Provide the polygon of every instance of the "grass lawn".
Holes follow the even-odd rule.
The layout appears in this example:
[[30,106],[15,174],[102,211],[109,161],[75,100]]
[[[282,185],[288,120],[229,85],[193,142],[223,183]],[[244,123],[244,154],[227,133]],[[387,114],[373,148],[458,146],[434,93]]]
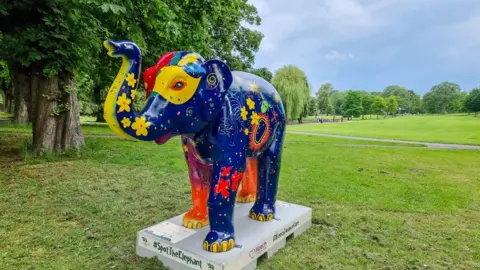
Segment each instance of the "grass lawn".
[[[480,151],[435,150],[419,147],[399,147],[369,142],[370,148],[353,141],[289,134],[286,139],[278,199],[313,207],[313,227],[290,243],[272,258],[260,262],[258,269],[347,269],[370,268],[417,269],[426,267],[437,268],[471,269],[480,267],[480,177]],[[163,269],[155,259],[145,259],[135,256],[135,233],[141,229],[187,211],[191,204],[187,173],[178,137],[161,146],[150,143],[134,142],[109,138],[86,137],[87,147],[79,154],[20,159],[21,145],[30,135],[7,133],[0,131],[0,260],[0,269]]]
[[297,131],[314,132],[332,134],[358,136],[376,138],[399,139],[404,140],[447,143],[469,144],[480,145],[480,117],[474,117],[473,115],[459,114],[453,115],[420,115],[402,116],[377,120],[354,121],[341,124],[310,124],[289,126],[288,130],[293,131]]
[[0,111],[0,119],[12,119],[13,117],[14,116],[6,112]]

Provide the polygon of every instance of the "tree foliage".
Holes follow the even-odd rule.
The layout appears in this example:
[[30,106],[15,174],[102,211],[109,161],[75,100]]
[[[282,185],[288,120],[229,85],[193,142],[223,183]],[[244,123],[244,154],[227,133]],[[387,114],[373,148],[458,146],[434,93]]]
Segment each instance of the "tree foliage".
[[476,116],[479,111],[480,113],[480,88],[475,88],[469,93],[464,102],[464,105],[467,111],[475,113]]
[[399,108],[398,102],[396,96],[392,95],[391,96],[387,98],[386,103],[387,107],[387,111],[392,115],[396,115],[397,112]]
[[382,94],[383,97],[387,99],[391,96],[395,96],[398,103],[398,106],[402,111],[407,112],[410,110],[411,106],[410,102],[411,96],[411,94],[408,89],[402,86],[396,85],[388,85],[384,90]]
[[302,70],[295,66],[291,65],[287,65],[276,71],[272,81],[272,83],[280,95],[285,109],[286,115],[288,120],[299,119],[302,113],[310,95],[310,90],[306,75]]
[[423,100],[424,108],[427,112],[432,113],[447,113],[447,108],[450,103],[455,102],[456,99],[460,98],[460,94],[461,90],[458,84],[448,82],[444,82],[437,85],[433,86],[431,90],[424,95]]
[[346,92],[340,91],[333,91],[330,95],[330,103],[332,106],[333,110],[333,114],[338,115],[343,115],[343,105],[345,100]]
[[[138,44],[144,56],[144,67],[153,65],[161,54],[175,50],[190,50],[198,52],[206,58],[219,58],[225,60],[232,69],[241,70],[249,70],[254,62],[254,53],[258,50],[262,37],[260,32],[247,28],[251,25],[259,25],[260,19],[254,6],[243,0],[217,1],[189,0],[112,0],[108,2],[97,0],[53,0],[47,1],[22,0],[9,2],[0,5],[0,30],[2,41],[0,45],[0,59],[5,60],[9,65],[15,87],[19,89],[21,105],[28,108],[29,112],[40,112],[35,116],[29,116],[33,120],[34,138],[40,138],[44,141],[37,144],[47,149],[58,142],[47,142],[44,133],[62,129],[55,135],[62,144],[70,134],[80,139],[76,146],[83,144],[79,123],[72,124],[71,120],[79,122],[78,110],[90,113],[96,108],[90,106],[92,102],[100,105],[102,96],[107,86],[113,79],[116,63],[107,57],[101,45],[104,39],[129,39]],[[79,94],[82,103],[77,102],[76,86],[80,86],[83,92]],[[80,80],[76,85],[74,79]],[[68,126],[71,130],[62,127]]]
[[320,114],[326,114],[331,113],[332,109],[331,108],[329,96],[332,91],[334,90],[334,86],[330,83],[323,83],[319,89],[316,94],[318,101],[317,100],[318,106],[318,110]]
[[343,116],[349,118],[356,117],[356,118],[361,116],[363,112],[362,101],[362,97],[363,93],[361,91],[357,91],[349,90],[346,95],[342,110],[343,110]]
[[362,114],[362,119],[364,119],[364,116],[368,114],[371,114],[372,111],[373,97],[370,93],[364,91],[363,93],[362,91],[362,105],[363,109]]
[[386,111],[387,107],[387,106],[386,102],[384,98],[378,95],[374,95],[376,96],[373,96],[373,99],[371,107],[371,112],[377,115],[377,120],[379,115],[384,115]]
[[308,115],[313,116],[317,115],[318,111],[317,99],[314,97],[309,97],[308,106]]
[[250,72],[258,76],[263,78],[264,79],[269,82],[271,82],[273,75],[267,68],[254,68],[256,69],[251,69]]

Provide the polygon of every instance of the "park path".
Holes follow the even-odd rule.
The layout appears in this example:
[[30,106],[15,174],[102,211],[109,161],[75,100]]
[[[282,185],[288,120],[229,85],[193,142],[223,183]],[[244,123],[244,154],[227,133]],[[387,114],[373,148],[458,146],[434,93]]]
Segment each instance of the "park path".
[[448,149],[469,150],[480,150],[480,146],[456,144],[436,143],[429,142],[411,141],[388,139],[372,138],[352,136],[339,135],[320,133],[307,132],[295,131],[287,131],[287,133],[294,134],[308,135],[326,137],[346,139],[361,140],[365,141],[388,142],[393,143],[416,144],[421,144],[427,146],[428,148],[443,149]]
[[[436,143],[429,142],[411,141],[388,139],[372,138],[352,136],[339,135],[320,133],[307,132],[295,131],[287,131],[287,133],[293,134],[308,135],[326,137],[346,139],[361,140],[365,141],[388,142],[393,143],[414,144],[418,144],[427,146],[427,148],[442,149],[470,150],[480,150],[480,146],[456,144]],[[116,138],[122,140],[126,140],[114,134],[84,134],[85,137],[104,138]],[[21,132],[4,132],[10,134],[24,135],[28,135],[31,133]],[[373,145],[363,145],[368,147]]]

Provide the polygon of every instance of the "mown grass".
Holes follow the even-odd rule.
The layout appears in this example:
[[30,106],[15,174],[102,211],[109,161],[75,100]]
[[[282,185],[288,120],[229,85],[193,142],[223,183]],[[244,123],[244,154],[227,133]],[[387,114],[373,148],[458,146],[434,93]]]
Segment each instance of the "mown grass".
[[6,112],[0,111],[0,119],[12,119],[13,117],[14,116]]
[[467,144],[480,145],[480,117],[476,117],[472,115],[459,114],[453,115],[418,115],[402,116],[376,120],[355,121],[339,124],[316,124],[294,125],[288,128],[292,131],[301,131],[354,136],[359,136],[375,138],[399,139],[403,140],[433,142]]
[[[313,207],[313,226],[304,234],[291,242],[272,258],[261,262],[258,269],[337,269],[380,268],[407,269],[432,268],[471,269],[480,267],[480,212],[480,182],[479,151],[433,150],[420,147],[379,147],[372,143],[367,147],[361,147],[353,141],[288,134],[285,145],[278,199]],[[40,159],[20,158],[21,148],[28,135],[0,133],[0,265],[0,269],[163,269],[157,261],[140,258],[135,255],[135,233],[141,229],[187,211],[190,206],[190,191],[186,169],[178,137],[162,146],[110,138],[86,138],[87,147],[81,152],[58,156],[46,156]]]

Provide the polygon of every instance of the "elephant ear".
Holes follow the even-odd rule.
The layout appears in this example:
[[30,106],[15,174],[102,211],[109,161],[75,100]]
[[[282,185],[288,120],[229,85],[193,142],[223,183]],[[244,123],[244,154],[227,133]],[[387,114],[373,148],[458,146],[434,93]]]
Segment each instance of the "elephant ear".
[[203,66],[206,72],[201,81],[201,92],[200,94],[202,98],[202,117],[205,121],[209,122],[216,117],[222,108],[227,91],[232,83],[233,79],[231,71],[227,64],[220,60],[212,59],[204,62]]

